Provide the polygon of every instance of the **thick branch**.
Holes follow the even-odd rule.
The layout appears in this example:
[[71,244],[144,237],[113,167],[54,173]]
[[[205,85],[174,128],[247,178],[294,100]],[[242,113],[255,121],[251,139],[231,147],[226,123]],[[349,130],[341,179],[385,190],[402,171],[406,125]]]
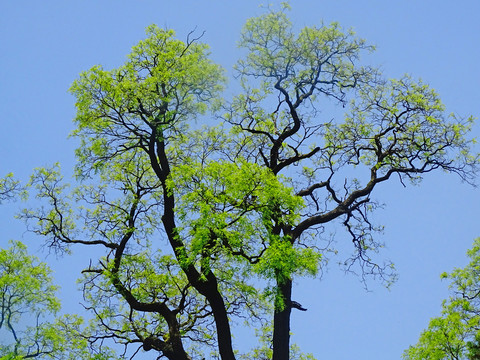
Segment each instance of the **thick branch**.
[[[211,270],[204,276],[198,272],[194,265],[188,261],[188,256],[186,253],[185,246],[181,240],[176,229],[175,218],[175,205],[174,196],[171,190],[167,187],[166,180],[170,173],[170,169],[168,159],[165,150],[165,143],[157,138],[155,141],[156,149],[155,155],[151,153],[153,147],[150,147],[149,152],[150,158],[158,169],[159,179],[162,183],[164,200],[164,213],[162,217],[162,221],[171,246],[180,265],[187,277],[189,281],[196,290],[207,299],[212,309],[216,326],[220,356],[224,360],[234,360],[235,356],[233,350],[232,339],[228,316],[223,298],[218,288],[217,279]],[[161,168],[157,165],[160,164]]]

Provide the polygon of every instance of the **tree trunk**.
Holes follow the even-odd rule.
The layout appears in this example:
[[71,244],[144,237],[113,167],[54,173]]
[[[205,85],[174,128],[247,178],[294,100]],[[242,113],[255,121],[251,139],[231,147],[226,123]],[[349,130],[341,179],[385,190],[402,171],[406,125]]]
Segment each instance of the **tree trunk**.
[[[207,299],[211,307],[215,322],[217,333],[218,345],[220,356],[222,360],[235,360],[232,342],[232,336],[226,307],[218,287],[217,279],[211,271],[206,275],[207,279],[203,280],[201,275],[197,270],[193,264],[181,266],[183,271],[194,288]],[[150,143],[149,154],[152,166],[162,184],[164,196],[164,213],[162,217],[162,221],[171,246],[180,264],[186,257],[184,253],[185,249],[185,245],[177,236],[175,220],[175,200],[173,195],[167,187],[166,180],[170,174],[170,164],[165,149],[165,142],[156,140],[158,136],[155,130],[152,134]]]
[[[289,356],[290,326],[291,304],[292,280],[289,279],[280,283],[277,278],[277,287],[278,291],[276,300],[274,318],[273,341],[273,356],[272,360],[289,360]],[[279,305],[283,302],[283,306]]]

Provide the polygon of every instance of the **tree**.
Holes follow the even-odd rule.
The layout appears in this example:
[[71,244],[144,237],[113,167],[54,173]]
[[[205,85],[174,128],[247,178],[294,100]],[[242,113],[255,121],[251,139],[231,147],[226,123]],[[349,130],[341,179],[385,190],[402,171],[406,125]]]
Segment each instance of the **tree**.
[[[3,334],[2,339],[11,341],[0,345],[0,359],[25,359],[29,358],[50,359],[66,359],[107,360],[108,356],[88,352],[88,340],[80,335],[83,331],[80,326],[83,321],[81,317],[69,315],[60,316],[53,322],[48,321],[48,318],[56,315],[60,309],[60,303],[55,293],[58,287],[52,284],[51,271],[45,263],[40,262],[38,258],[28,254],[25,245],[18,241],[11,241],[9,249],[0,249],[0,330]],[[104,349],[104,354],[109,354],[108,349]]]
[[[31,230],[45,237],[49,246],[58,251],[69,251],[74,244],[95,247],[100,254],[83,272],[83,294],[98,323],[89,340],[100,344],[110,338],[136,351],[152,351],[169,359],[202,359],[209,350],[212,358],[236,359],[232,336],[232,322],[244,318],[266,330],[267,346],[253,351],[258,356],[279,360],[290,359],[290,317],[292,309],[306,310],[292,298],[293,278],[317,275],[325,250],[323,233],[327,224],[343,224],[353,245],[353,253],[344,264],[352,272],[357,265],[363,279],[370,274],[391,282],[393,268],[372,258],[381,245],[373,236],[377,229],[368,218],[378,205],[371,197],[376,186],[394,177],[418,183],[424,174],[439,169],[459,175],[465,182],[474,182],[479,157],[471,152],[472,141],[468,136],[472,120],[447,115],[438,95],[427,85],[407,77],[386,82],[375,68],[360,65],[360,55],[374,48],[337,24],[308,27],[296,32],[287,17],[287,4],[279,11],[272,10],[247,22],[239,40],[247,55],[235,66],[242,92],[229,101],[219,101],[224,81],[222,69],[208,58],[207,46],[191,34],[185,42],[175,39],[173,31],[152,26],[147,29],[147,38],[134,47],[123,66],[109,71],[97,66],[81,74],[70,89],[77,100],[76,130],[72,134],[80,139],[76,170],[78,185],[71,189],[63,180],[58,167],[36,170],[30,182],[45,206],[23,211]],[[343,119],[323,119],[319,110],[333,103],[349,110]],[[222,115],[206,118],[216,111]],[[353,170],[364,178],[355,178]]]
[[474,360],[480,358],[480,241],[480,237],[474,241],[473,248],[466,253],[472,261],[464,268],[456,268],[449,274],[443,273],[441,277],[450,280],[451,297],[443,301],[441,316],[432,318],[427,329],[421,333],[418,343],[405,351],[403,358],[411,360],[420,359],[429,359]]
[[21,338],[14,326],[18,323],[21,317],[27,314],[33,314],[33,318],[28,320],[33,322],[39,319],[42,313],[55,313],[59,308],[59,304],[54,295],[56,289],[51,283],[51,279],[49,276],[49,270],[44,263],[37,263],[36,259],[29,257],[26,252],[26,246],[18,242],[14,242],[9,249],[5,249],[0,250],[0,286],[2,295],[1,302],[1,310],[0,329],[4,329],[8,331],[13,338],[13,349],[3,346],[2,351],[11,351],[17,354],[21,345]]
[[15,180],[13,176],[13,174],[9,173],[4,178],[0,178],[0,205],[3,201],[7,200],[7,201],[16,197],[20,188],[19,181]]
[[[19,241],[10,241],[10,248],[0,250],[0,330],[2,334],[2,343],[0,347],[0,360],[17,360],[29,358],[50,359],[68,359],[109,360],[114,352],[107,348],[94,350],[88,348],[88,338],[84,335],[86,331],[81,326],[83,319],[75,315],[68,315],[58,316],[54,322],[48,321],[50,317],[57,316],[60,309],[60,302],[56,296],[57,286],[53,285],[50,268],[36,257],[28,254],[26,245]],[[0,180],[0,201],[15,199],[23,190],[18,180],[14,179],[13,174],[8,174]],[[10,342],[4,343],[8,338]]]

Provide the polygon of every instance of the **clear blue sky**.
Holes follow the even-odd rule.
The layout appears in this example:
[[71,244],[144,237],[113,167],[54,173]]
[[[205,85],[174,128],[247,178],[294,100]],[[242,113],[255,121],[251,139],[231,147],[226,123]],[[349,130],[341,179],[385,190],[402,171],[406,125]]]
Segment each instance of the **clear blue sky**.
[[[73,166],[75,142],[66,138],[73,128],[74,100],[66,91],[80,72],[100,63],[108,68],[120,65],[132,46],[143,37],[145,27],[152,23],[175,29],[181,39],[192,29],[206,32],[203,40],[211,45],[212,57],[229,71],[238,56],[236,45],[241,27],[247,18],[260,14],[259,1],[195,0],[162,1],[158,0],[7,1],[0,0],[0,176],[12,171],[24,180],[34,167],[60,161],[68,174]],[[399,359],[403,350],[416,340],[430,317],[438,315],[442,298],[447,296],[446,283],[439,280],[439,273],[466,265],[465,252],[480,233],[480,191],[461,183],[455,176],[439,173],[428,176],[420,186],[403,188],[395,179],[373,194],[387,206],[376,213],[376,221],[386,226],[382,239],[387,246],[380,255],[396,264],[400,280],[388,291],[373,280],[368,283],[372,292],[366,292],[356,277],[342,273],[335,264],[343,258],[332,258],[321,280],[297,281],[294,298],[308,308],[308,312],[295,312],[292,321],[293,341],[320,359],[346,360]],[[291,19],[298,27],[336,21],[345,27],[353,27],[359,35],[378,47],[376,53],[368,58],[373,64],[380,65],[387,77],[398,77],[405,73],[421,78],[439,92],[449,111],[464,115],[480,115],[480,1],[474,0],[457,2],[425,0],[356,1],[338,0],[292,0]],[[63,286],[62,295],[67,311],[80,311],[74,280],[85,261],[86,252],[57,260],[54,256],[46,258],[55,269],[57,281]],[[2,234],[0,245],[4,246],[9,238],[25,239],[35,252],[39,243],[24,233],[22,224],[10,219],[11,209],[20,207],[19,203],[0,208]],[[346,239],[340,232],[336,239],[340,248]],[[476,125],[474,133],[480,136],[480,126]]]

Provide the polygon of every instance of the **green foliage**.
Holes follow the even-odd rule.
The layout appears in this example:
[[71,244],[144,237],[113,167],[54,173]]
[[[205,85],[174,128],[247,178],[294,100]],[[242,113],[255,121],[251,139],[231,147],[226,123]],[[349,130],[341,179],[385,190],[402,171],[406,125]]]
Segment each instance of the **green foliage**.
[[360,52],[366,50],[373,50],[373,46],[367,46],[364,40],[355,37],[353,31],[344,31],[336,22],[328,26],[312,27],[305,27],[297,34],[288,18],[284,7],[284,11],[270,11],[264,15],[247,20],[242,32],[239,45],[247,50],[248,54],[244,60],[240,60],[237,65],[237,70],[244,75],[262,79],[262,88],[272,92],[280,85],[288,94],[291,98],[300,101],[307,99],[316,93],[341,99],[345,88],[354,86],[353,82],[359,80],[364,81],[363,77],[370,74],[371,69],[356,68],[353,63],[358,60]]
[[15,197],[18,193],[20,189],[19,182],[13,178],[13,174],[9,172],[4,178],[0,178],[0,203],[1,205],[2,201],[9,200]]
[[223,70],[208,58],[207,45],[198,43],[193,40],[185,42],[175,39],[173,30],[164,30],[153,25],[147,28],[147,38],[134,47],[125,64],[117,69],[107,71],[97,66],[81,74],[80,78],[74,82],[70,90],[76,98],[77,115],[75,119],[78,127],[71,135],[80,137],[82,144],[77,151],[79,163],[77,170],[79,175],[86,175],[89,169],[98,170],[107,164],[106,160],[131,150],[139,144],[148,147],[148,141],[152,126],[156,131],[156,136],[163,138],[173,137],[187,129],[186,121],[206,111],[208,101],[216,96],[222,88]]
[[[360,65],[360,56],[374,48],[336,23],[296,30],[287,17],[288,4],[283,4],[280,11],[271,10],[246,22],[239,44],[246,54],[235,66],[242,91],[227,102],[219,97],[224,83],[223,70],[209,59],[208,47],[197,39],[177,40],[173,31],[149,26],[146,38],[134,46],[124,65],[108,71],[97,65],[80,75],[69,90],[77,98],[74,136],[79,139],[74,187],[65,183],[58,166],[35,169],[28,186],[42,206],[25,210],[20,216],[27,220],[31,231],[46,237],[48,245],[56,250],[69,252],[74,244],[97,248],[80,281],[87,306],[94,316],[83,336],[99,346],[110,338],[136,354],[152,350],[169,359],[200,359],[210,352],[212,358],[235,359],[231,324],[247,317],[249,325],[265,329],[259,335],[262,345],[251,353],[252,358],[285,358],[312,359],[289,345],[290,313],[299,307],[292,299],[293,280],[303,276],[317,276],[331,240],[323,237],[327,226],[335,222],[344,227],[353,246],[352,254],[344,263],[348,271],[357,265],[363,280],[366,275],[381,276],[388,284],[393,280],[392,265],[380,265],[373,257],[383,245],[373,238],[382,227],[371,224],[369,217],[378,204],[371,196],[374,188],[394,175],[416,181],[429,172],[440,168],[472,183],[478,164],[478,156],[470,154],[473,143],[468,137],[472,120],[446,116],[438,95],[424,83],[406,77],[399,80],[384,81],[377,69]],[[346,116],[326,122],[318,111],[328,100],[347,108]],[[463,318],[450,317],[447,322],[464,326]],[[351,177],[353,169],[361,168],[364,178]],[[70,326],[81,331],[76,319],[68,318]],[[191,126],[204,121],[206,115],[213,115],[204,126]]]
[[423,331],[417,344],[406,350],[404,354],[404,359],[436,359],[441,360],[445,359],[466,360],[478,359],[479,354],[480,326],[480,238],[476,238],[473,248],[467,252],[471,262],[464,268],[454,269],[450,274],[442,273],[442,277],[450,280],[450,289],[453,295],[442,303],[442,315],[431,320],[427,329]]
[[[25,245],[18,241],[11,241],[8,249],[0,249],[0,291],[2,295],[0,299],[0,330],[3,334],[2,339],[9,341],[0,345],[0,359],[19,359],[30,358],[53,359],[108,359],[113,358],[113,354],[106,347],[101,354],[89,351],[87,338],[81,327],[83,320],[78,316],[65,315],[57,316],[60,307],[60,303],[55,294],[58,287],[52,284],[51,271],[47,265],[34,256],[28,254]],[[48,320],[53,317],[57,317],[52,323]]]
[[[284,278],[290,278],[296,273],[300,274],[307,273],[314,275],[318,268],[321,256],[312,252],[311,249],[298,249],[289,242],[271,233],[275,223],[273,217],[278,224],[292,226],[299,222],[298,211],[305,206],[301,198],[292,193],[292,189],[286,186],[268,169],[237,157],[235,163],[220,161],[209,161],[203,164],[188,163],[175,168],[170,181],[170,186],[180,190],[184,195],[179,198],[178,213],[184,227],[181,232],[187,232],[191,238],[189,252],[192,262],[203,254],[207,247],[210,256],[220,257],[225,255],[231,261],[237,261],[237,255],[241,254],[244,260],[251,260],[256,263],[253,270],[269,279],[273,279],[281,273]],[[213,244],[211,237],[213,231],[215,237]]]
[[60,305],[55,296],[57,287],[52,284],[51,272],[45,263],[42,263],[36,258],[27,254],[26,246],[19,242],[11,242],[11,247],[8,249],[0,249],[0,287],[2,294],[1,318],[0,327],[8,328],[15,340],[16,334],[13,328],[13,324],[18,323],[23,315],[28,313],[35,314],[43,312],[54,314],[59,310]]
[[387,176],[395,171],[402,177],[407,177],[414,181],[421,178],[420,174],[439,168],[457,173],[466,181],[473,181],[472,172],[457,171],[460,169],[473,169],[478,162],[478,157],[470,154],[469,148],[474,144],[474,140],[467,139],[466,135],[470,132],[473,119],[459,120],[454,115],[446,116],[444,112],[445,108],[435,91],[422,82],[417,82],[407,76],[399,80],[395,80],[366,87],[360,90],[357,98],[351,101],[351,109],[344,122],[338,126],[329,126],[325,136],[330,146],[331,155],[339,158],[337,166],[364,164],[373,169],[378,177]]

